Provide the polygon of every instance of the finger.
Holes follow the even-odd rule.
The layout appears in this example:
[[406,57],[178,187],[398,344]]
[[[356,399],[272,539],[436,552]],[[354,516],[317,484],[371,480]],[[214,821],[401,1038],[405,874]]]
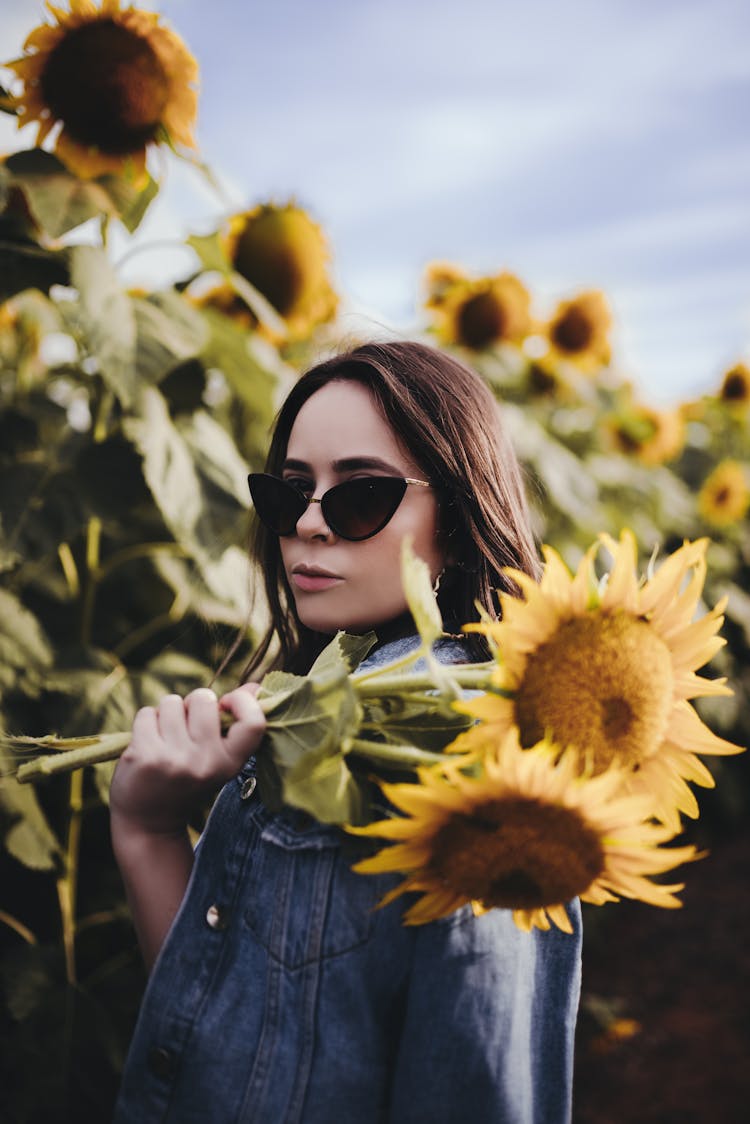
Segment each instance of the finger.
[[144,735],[152,733],[158,733],[158,729],[157,714],[155,708],[151,706],[147,706],[139,709],[135,715],[132,728],[134,734]]
[[186,740],[188,736],[185,702],[181,696],[175,694],[171,694],[162,698],[157,709],[157,716],[159,731],[163,739],[169,741]]
[[236,718],[225,738],[225,744],[234,759],[238,754],[245,757],[256,752],[262,739],[266,726],[266,718],[255,696],[255,692],[241,687],[223,697],[224,708]]
[[256,698],[262,684],[253,682],[251,683],[244,683],[221,697],[219,704],[222,710],[231,710],[231,704],[225,705],[225,701],[236,694],[236,692],[242,692]]
[[244,684],[223,696],[220,704],[222,709],[231,713],[237,721],[257,725],[259,721],[265,726],[265,717],[256,697],[255,685]]
[[209,688],[198,688],[185,697],[185,706],[187,718],[187,730],[192,740],[199,743],[218,739],[221,733],[218,700],[214,691]]

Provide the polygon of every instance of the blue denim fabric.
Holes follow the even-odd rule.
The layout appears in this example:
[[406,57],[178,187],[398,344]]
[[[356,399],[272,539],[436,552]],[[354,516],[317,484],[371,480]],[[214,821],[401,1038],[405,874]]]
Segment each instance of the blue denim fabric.
[[[508,911],[496,910],[476,919],[468,905],[447,918],[421,927],[402,926],[403,898],[380,910],[375,907],[385,892],[400,881],[395,875],[363,876],[351,872],[353,840],[293,809],[271,814],[248,788],[253,761],[219,795],[199,845],[190,885],[151,976],[126,1065],[114,1124],[389,1124],[562,1124],[570,1119],[573,1040],[580,985],[581,915],[576,902],[569,909],[576,933],[519,931]],[[409,638],[384,645],[363,666],[387,663],[418,643]],[[465,659],[463,646],[446,640],[439,657],[447,662]]]

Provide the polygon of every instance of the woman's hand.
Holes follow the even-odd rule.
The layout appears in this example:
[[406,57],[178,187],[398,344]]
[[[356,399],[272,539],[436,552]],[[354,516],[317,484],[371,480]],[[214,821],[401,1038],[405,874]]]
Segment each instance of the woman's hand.
[[[258,684],[245,684],[218,699],[212,689],[200,688],[186,696],[168,695],[155,707],[146,707],[138,711],[133,726],[131,743],[121,756],[114,774],[110,792],[110,812],[122,827],[145,834],[166,835],[183,833],[191,814],[201,802],[211,797],[222,784],[239,772],[249,756],[257,750],[265,729],[265,717],[256,699]],[[220,710],[229,711],[236,719],[225,736],[221,734]]]

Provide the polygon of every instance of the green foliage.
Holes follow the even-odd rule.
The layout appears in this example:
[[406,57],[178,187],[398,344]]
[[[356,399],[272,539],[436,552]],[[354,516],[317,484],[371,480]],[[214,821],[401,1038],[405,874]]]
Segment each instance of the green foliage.
[[[262,455],[277,389],[277,373],[252,352],[247,333],[224,331],[232,346],[217,344],[223,329],[177,288],[147,293],[128,293],[102,245],[60,246],[57,240],[91,218],[135,228],[156,191],[152,181],[139,193],[125,180],[79,181],[47,152],[14,154],[0,169],[0,312],[0,676],[0,726],[11,733],[79,735],[128,730],[138,706],[153,705],[166,693],[208,684],[238,629],[243,643],[218,686],[231,683],[254,635],[247,602],[252,579],[243,546],[249,510],[246,476]],[[4,1056],[14,1056],[14,1070],[2,1073],[7,1120],[108,1118],[142,983],[142,971],[109,844],[105,809],[112,765],[49,780],[36,787],[11,780],[6,757],[0,791],[0,974]],[[215,408],[207,394],[208,384],[236,385],[243,380],[244,441],[237,442],[231,395]],[[41,1063],[48,1077],[43,1091],[36,1076]],[[18,741],[16,758],[29,751]]]
[[[79,181],[52,155],[36,149],[7,157],[0,171],[0,727],[13,734],[77,736],[127,730],[137,708],[208,683],[238,629],[243,642],[217,686],[233,683],[256,631],[247,600],[253,581],[243,547],[247,522],[246,473],[262,466],[275,409],[317,343],[269,344],[284,339],[284,324],[262,295],[233,271],[218,233],[189,238],[200,271],[168,289],[128,292],[105,248],[108,223],[135,231],[158,191],[153,179],[140,189],[124,177]],[[0,792],[0,999],[3,1013],[4,1107],[8,1120],[107,1119],[144,979],[108,839],[106,803],[112,764],[51,778],[36,788],[11,780],[6,758]],[[574,566],[597,533],[631,527],[646,555],[678,546],[682,539],[711,535],[706,605],[727,596],[725,646],[710,671],[729,677],[735,699],[701,701],[702,715],[729,740],[746,745],[750,710],[750,540],[747,519],[707,524],[696,499],[710,472],[726,457],[750,466],[749,406],[708,395],[683,413],[684,439],[665,457],[648,457],[613,439],[619,425],[634,447],[647,440],[651,423],[636,411],[631,389],[610,369],[588,377],[560,365],[559,381],[534,382],[532,363],[520,349],[499,348],[461,356],[478,368],[503,404],[506,423],[528,473],[536,533]],[[273,753],[262,757],[260,785],[269,805],[289,798],[322,820],[360,822],[366,817],[373,769],[399,779],[433,756],[467,721],[425,684],[409,699],[386,698],[385,677],[355,671],[372,640],[338,637],[321,656],[308,679],[274,672],[264,683]],[[705,835],[738,824],[747,813],[748,793],[741,760],[714,767],[722,780],[698,827]],[[439,631],[428,574],[417,565],[407,569],[407,591],[429,664],[429,643]],[[246,314],[240,320],[192,295],[217,276],[232,288]],[[74,245],[70,235],[84,223],[100,224],[102,245]],[[453,670],[430,664],[449,694]],[[322,347],[336,346],[333,328]]]

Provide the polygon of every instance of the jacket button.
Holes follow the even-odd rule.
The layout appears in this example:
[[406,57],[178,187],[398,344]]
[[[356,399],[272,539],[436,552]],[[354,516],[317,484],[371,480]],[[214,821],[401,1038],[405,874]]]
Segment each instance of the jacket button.
[[148,1066],[152,1073],[156,1076],[163,1079],[168,1079],[174,1074],[176,1066],[176,1059],[172,1052],[162,1047],[154,1047],[149,1051],[147,1061]]
[[219,931],[226,929],[229,923],[229,916],[228,911],[216,904],[212,904],[207,911],[206,916],[206,923],[213,929]]
[[251,797],[256,788],[257,780],[256,776],[250,776],[244,780],[241,789],[240,796],[242,800],[246,800]]

